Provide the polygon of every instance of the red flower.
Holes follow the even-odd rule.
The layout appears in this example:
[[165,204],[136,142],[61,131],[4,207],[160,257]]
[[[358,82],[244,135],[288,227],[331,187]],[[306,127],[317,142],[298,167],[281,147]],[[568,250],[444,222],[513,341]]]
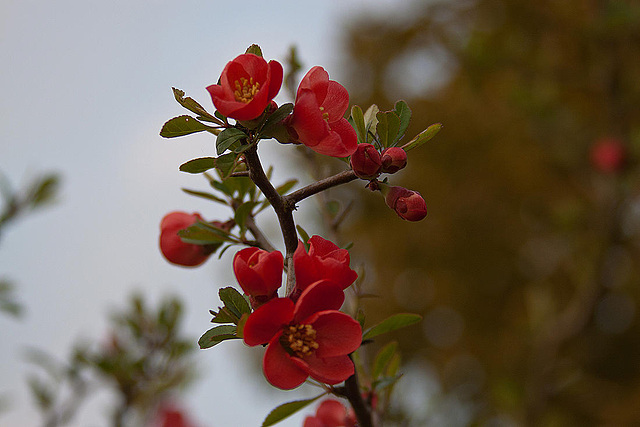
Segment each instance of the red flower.
[[356,272],[350,268],[350,257],[348,251],[340,248],[333,243],[319,236],[315,235],[310,238],[308,242],[310,245],[308,254],[305,250],[304,244],[300,241],[293,257],[294,266],[296,281],[296,289],[299,293],[304,290],[313,283],[320,280],[328,280],[335,283],[344,289],[351,285],[358,277]]
[[298,88],[293,112],[288,121],[289,130],[293,139],[307,146],[318,153],[336,157],[346,157],[352,154],[357,148],[357,134],[347,120],[343,117],[349,105],[349,96],[347,90],[337,82],[330,80],[328,74],[322,67],[315,66],[302,79]]
[[315,416],[306,416],[303,427],[355,427],[357,422],[354,411],[352,410],[347,410],[341,402],[333,399],[326,399],[317,408]]
[[407,155],[404,149],[397,147],[390,147],[383,151],[381,158],[382,166],[382,172],[391,174],[395,173],[406,166],[407,162]]
[[364,143],[362,144],[358,144],[356,151],[351,156],[350,161],[351,167],[354,172],[359,178],[371,180],[375,178],[380,174],[382,166],[382,162],[380,154],[372,144]]
[[151,425],[155,427],[189,427],[193,425],[181,410],[172,404],[162,403]]
[[590,154],[591,162],[594,168],[600,172],[607,173],[614,173],[620,171],[624,165],[626,158],[626,151],[624,146],[621,141],[615,138],[606,138],[598,141],[591,147]]
[[253,346],[269,343],[263,358],[263,370],[266,378],[273,386],[283,389],[292,389],[303,383],[309,376],[321,382],[332,385],[342,382],[354,374],[354,366],[348,355],[360,346],[362,331],[359,323],[348,315],[338,311],[344,300],[344,293],[338,285],[327,281],[319,281],[308,287],[295,304],[290,298],[279,298],[273,299],[255,310],[248,318],[243,330],[244,340],[247,345]]
[[246,294],[262,302],[277,296],[277,289],[282,285],[283,261],[283,255],[278,251],[270,252],[254,247],[241,250],[235,254],[233,262],[233,267],[235,275],[241,287]]
[[189,214],[185,212],[179,212],[175,211],[168,214],[162,219],[160,227],[161,231],[159,242],[161,251],[165,258],[170,262],[177,265],[193,267],[202,264],[208,257],[211,253],[211,249],[205,246],[187,243],[183,242],[177,233],[181,230],[185,229],[192,225],[203,218],[197,213]]
[[418,221],[423,219],[427,215],[426,203],[419,193],[402,187],[394,186],[389,189],[385,198],[386,204],[398,214],[403,219],[410,221]]
[[241,54],[226,65],[220,78],[220,84],[212,85],[207,87],[215,106],[219,112],[228,117],[243,121],[255,119],[260,116],[280,90],[283,77],[283,67],[276,61],[266,62],[262,57],[252,54]]

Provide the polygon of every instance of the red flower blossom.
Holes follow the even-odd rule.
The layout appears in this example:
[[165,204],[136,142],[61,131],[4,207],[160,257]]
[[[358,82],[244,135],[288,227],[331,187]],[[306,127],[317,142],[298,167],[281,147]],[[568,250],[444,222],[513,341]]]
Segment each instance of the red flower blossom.
[[283,255],[278,251],[270,252],[254,247],[239,250],[234,257],[233,264],[234,272],[239,284],[245,293],[253,298],[257,298],[256,301],[265,302],[269,299],[277,296],[277,289],[282,285],[283,261]]
[[315,416],[306,416],[303,427],[355,427],[357,422],[355,414],[352,410],[347,410],[341,402],[333,399],[326,399],[317,408]]
[[330,80],[328,74],[322,67],[315,66],[302,79],[298,88],[293,112],[287,122],[292,138],[321,154],[337,157],[346,157],[352,154],[357,148],[357,134],[347,120],[343,117],[349,105],[349,96],[347,90],[337,82]]
[[207,87],[215,106],[219,112],[228,117],[243,121],[251,120],[260,116],[280,90],[283,77],[283,67],[276,61],[266,62],[262,57],[252,54],[241,54],[226,65],[220,77],[220,84],[212,85]]
[[394,186],[389,189],[385,198],[386,204],[398,214],[403,219],[410,221],[418,221],[423,219],[427,215],[426,203],[419,193],[402,187]]
[[605,138],[598,141],[591,147],[590,154],[591,163],[597,171],[605,173],[614,173],[618,172],[623,168],[626,158],[626,151],[624,146],[621,141],[615,138]]
[[304,244],[300,241],[293,257],[296,282],[296,289],[299,293],[304,290],[313,283],[320,280],[328,280],[335,283],[344,289],[351,285],[358,277],[356,272],[350,268],[350,257],[348,251],[340,248],[333,243],[319,236],[315,235],[310,238],[308,242],[310,245],[308,254],[305,250]]
[[208,258],[211,253],[211,248],[205,246],[187,243],[183,242],[177,233],[181,230],[185,229],[192,225],[203,218],[197,213],[189,214],[185,212],[180,212],[176,211],[168,214],[162,219],[160,227],[161,231],[159,242],[161,251],[165,258],[173,264],[190,267],[200,265]]
[[193,425],[183,411],[172,404],[162,403],[151,425],[154,427],[191,427]]
[[364,143],[357,145],[357,149],[351,156],[350,161],[351,167],[354,172],[359,178],[371,180],[375,178],[380,174],[382,166],[382,160],[380,154],[372,144]]
[[382,172],[391,174],[395,173],[406,166],[407,162],[407,155],[404,149],[397,147],[390,147],[383,151],[381,158],[382,166]]
[[300,296],[296,304],[289,298],[275,298],[258,308],[248,317],[243,330],[244,341],[247,345],[254,346],[268,343],[263,360],[263,370],[266,378],[273,386],[283,389],[292,389],[303,383],[309,376],[321,382],[332,385],[342,382],[354,374],[354,366],[348,355],[360,346],[362,331],[359,323],[348,315],[338,311],[344,300],[344,293],[340,287],[334,283],[326,281],[319,281],[308,287]]

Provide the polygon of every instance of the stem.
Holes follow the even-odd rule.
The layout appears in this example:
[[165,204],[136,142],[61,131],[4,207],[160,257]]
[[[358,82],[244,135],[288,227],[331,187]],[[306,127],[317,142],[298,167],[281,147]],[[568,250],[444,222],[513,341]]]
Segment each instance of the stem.
[[365,402],[360,391],[357,375],[357,373],[355,373],[345,381],[344,387],[334,389],[335,393],[348,399],[354,411],[357,418],[359,427],[373,427],[372,414],[368,406]]
[[332,176],[313,183],[294,192],[284,197],[285,203],[291,206],[304,199],[318,193],[338,185],[344,184],[356,179],[357,177],[352,170],[347,170]]
[[293,209],[289,208],[285,203],[284,198],[280,196],[267,177],[262,166],[257,153],[257,146],[255,145],[246,150],[244,154],[249,173],[250,178],[262,192],[273,208],[277,216],[283,236],[286,252],[286,264],[288,267],[286,295],[289,295],[293,290],[295,286],[295,275],[293,267],[293,255],[298,245],[298,239],[292,212]]
[[248,229],[254,237],[259,247],[270,252],[277,250],[271,244],[266,237],[262,232],[255,222],[254,217],[249,215],[246,219],[245,223]]

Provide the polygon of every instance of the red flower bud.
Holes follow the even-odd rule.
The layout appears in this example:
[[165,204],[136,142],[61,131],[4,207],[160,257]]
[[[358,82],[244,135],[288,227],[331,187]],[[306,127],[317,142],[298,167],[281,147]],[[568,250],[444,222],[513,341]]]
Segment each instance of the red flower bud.
[[276,61],[266,62],[262,57],[252,54],[241,54],[226,65],[220,77],[220,84],[212,85],[207,87],[215,106],[220,113],[228,117],[242,121],[252,120],[260,116],[278,93],[282,84],[283,74],[282,66]]
[[349,96],[347,90],[337,82],[330,80],[328,74],[322,67],[315,66],[302,79],[298,88],[293,113],[286,121],[292,141],[302,143],[318,153],[336,157],[347,157],[355,151],[357,146],[357,136],[355,131],[348,121],[343,117],[349,105]]
[[419,193],[402,187],[394,186],[389,189],[386,195],[385,200],[386,204],[398,214],[403,219],[410,221],[418,221],[423,219],[427,215],[426,203]]
[[175,211],[168,214],[162,219],[160,227],[161,231],[159,242],[161,251],[165,258],[170,262],[177,265],[192,267],[202,264],[208,257],[211,253],[211,250],[205,246],[187,243],[183,242],[177,233],[182,230],[187,228],[203,218],[197,213],[189,214],[185,212],[179,212]]
[[391,174],[395,173],[406,166],[407,162],[407,155],[404,149],[397,147],[390,147],[383,151],[381,158],[382,164],[382,172]]
[[355,427],[357,424],[357,420],[353,409],[347,409],[341,402],[334,399],[326,399],[317,408],[315,416],[306,416],[303,427]]
[[600,172],[607,173],[614,173],[618,172],[623,168],[626,158],[626,151],[624,146],[621,141],[615,138],[606,138],[598,141],[591,147],[590,154],[591,162],[594,168]]
[[377,177],[380,173],[382,166],[381,156],[372,144],[365,143],[361,144],[358,144],[356,151],[351,156],[350,163],[352,169],[357,176],[362,179],[372,180]]
[[349,267],[350,257],[348,251],[317,235],[310,238],[309,243],[309,252],[307,253],[302,242],[300,242],[295,252],[293,257],[296,281],[296,289],[299,293],[315,282],[322,280],[328,280],[337,284],[344,290],[353,283],[357,277],[357,273]]
[[283,261],[283,255],[278,251],[270,252],[254,247],[241,250],[235,254],[233,262],[233,267],[235,275],[241,287],[246,294],[253,297],[263,297],[259,299],[262,304],[269,299],[277,296],[277,289],[282,285]]

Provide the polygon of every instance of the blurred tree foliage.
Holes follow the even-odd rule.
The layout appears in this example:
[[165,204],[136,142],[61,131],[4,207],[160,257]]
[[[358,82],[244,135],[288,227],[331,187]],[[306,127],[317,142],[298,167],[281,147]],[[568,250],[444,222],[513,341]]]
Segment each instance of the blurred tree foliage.
[[[410,153],[407,170],[390,177],[391,183],[422,192],[430,211],[422,223],[405,223],[385,207],[379,195],[370,193],[352,215],[353,227],[345,227],[345,235],[357,242],[356,252],[367,252],[368,285],[383,298],[367,300],[368,323],[398,311],[422,312],[425,322],[398,335],[406,358],[425,361],[445,393],[467,402],[472,414],[460,424],[505,420],[514,425],[629,425],[640,422],[640,323],[637,318],[640,295],[640,180],[637,164],[640,148],[640,3],[629,0],[573,0],[569,1],[481,0],[407,3],[406,13],[383,17],[363,16],[348,25],[346,40],[351,101],[365,107],[373,103],[390,110],[400,92],[414,112],[409,137],[436,121],[445,125],[434,141]],[[599,173],[589,162],[589,148],[602,137],[618,138],[628,152],[624,169],[614,173]],[[421,425],[430,416],[412,414],[404,424]],[[455,409],[446,414],[444,425],[455,425]]]

